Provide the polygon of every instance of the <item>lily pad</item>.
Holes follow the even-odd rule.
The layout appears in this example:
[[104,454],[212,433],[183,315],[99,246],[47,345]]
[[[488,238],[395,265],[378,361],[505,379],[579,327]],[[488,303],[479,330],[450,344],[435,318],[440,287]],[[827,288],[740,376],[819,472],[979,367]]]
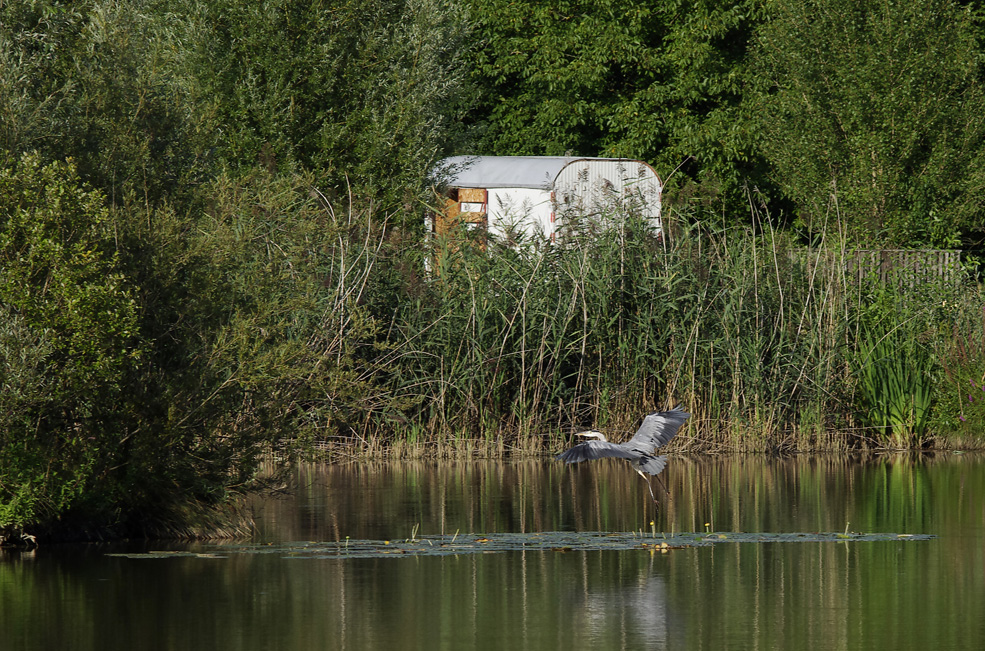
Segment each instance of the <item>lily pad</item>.
[[922,541],[934,539],[934,535],[886,533],[767,533],[719,532],[660,534],[585,532],[543,532],[539,533],[499,533],[426,536],[403,540],[346,540],[334,542],[296,542],[276,544],[246,544],[214,545],[194,551],[180,551],[108,554],[112,556],[133,559],[154,559],[184,557],[219,559],[241,554],[274,554],[293,559],[356,558],[377,558],[391,556],[435,556],[518,551],[536,551],[559,552],[613,550],[641,550],[665,552],[682,548],[740,543],[843,542],[865,542]]

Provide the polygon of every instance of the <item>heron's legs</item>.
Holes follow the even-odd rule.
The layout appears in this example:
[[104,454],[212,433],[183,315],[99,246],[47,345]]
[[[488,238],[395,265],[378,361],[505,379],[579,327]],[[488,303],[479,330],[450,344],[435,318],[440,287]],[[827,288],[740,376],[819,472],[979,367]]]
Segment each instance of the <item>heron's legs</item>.
[[637,469],[637,473],[646,481],[651,497],[656,505],[657,502],[656,498],[652,489],[652,486],[648,477],[642,471]]
[[665,484],[662,480],[659,475],[656,478],[659,484],[664,492],[664,494],[670,497],[669,489],[667,488]]

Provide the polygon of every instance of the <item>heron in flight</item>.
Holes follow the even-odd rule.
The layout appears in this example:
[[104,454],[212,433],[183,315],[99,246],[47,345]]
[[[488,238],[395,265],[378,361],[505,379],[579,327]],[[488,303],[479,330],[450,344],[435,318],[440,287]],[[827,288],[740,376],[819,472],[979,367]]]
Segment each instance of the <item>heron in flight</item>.
[[630,464],[647,483],[652,498],[656,501],[648,476],[656,476],[665,468],[667,457],[654,455],[655,450],[667,444],[676,434],[682,425],[691,415],[678,406],[671,410],[652,413],[646,416],[637,432],[627,443],[610,443],[603,434],[594,430],[578,433],[577,436],[593,439],[581,443],[558,455],[557,458],[569,464],[606,457],[623,458],[629,460]]

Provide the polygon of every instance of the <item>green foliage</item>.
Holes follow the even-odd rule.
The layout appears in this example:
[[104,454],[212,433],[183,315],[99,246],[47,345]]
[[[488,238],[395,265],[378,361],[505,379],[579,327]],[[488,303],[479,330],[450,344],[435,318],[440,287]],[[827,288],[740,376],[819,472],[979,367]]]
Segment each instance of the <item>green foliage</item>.
[[0,526],[52,516],[71,506],[85,489],[93,487],[95,468],[113,455],[120,436],[119,421],[125,409],[124,394],[129,374],[142,353],[137,330],[138,310],[132,291],[120,270],[102,194],[83,188],[72,165],[58,162],[43,167],[37,156],[23,156],[15,167],[0,170],[0,325],[0,503],[6,504]]
[[982,425],[985,421],[985,303],[982,299],[979,288],[979,292],[968,292],[975,299],[965,304],[953,303],[954,310],[952,330],[940,347],[940,357],[944,372],[937,396],[939,407],[937,418],[940,428],[954,431],[970,443],[980,442],[983,435]]
[[[431,163],[451,132],[463,96],[459,58],[468,21],[455,5],[439,0],[396,1],[374,6],[370,16],[358,3],[251,2],[34,1],[0,4],[0,162],[17,168],[3,176],[0,295],[3,396],[0,494],[4,525],[30,522],[47,526],[74,513],[96,525],[138,529],[166,519],[190,499],[210,504],[254,478],[261,452],[284,452],[315,429],[322,435],[358,436],[369,421],[403,403],[376,390],[373,378],[387,369],[386,349],[365,299],[374,297],[373,308],[389,315],[396,264],[377,285],[366,280],[381,253],[384,227],[353,213],[336,217],[324,194],[356,192],[353,202],[413,203]],[[106,194],[82,190],[84,181]]]
[[[421,427],[431,432],[495,432],[502,436],[538,437],[557,428],[599,421],[630,428],[641,411],[681,400],[696,410],[706,444],[715,445],[727,440],[749,449],[764,445],[765,431],[796,430],[806,414],[835,413],[836,389],[845,382],[844,312],[855,294],[840,275],[822,273],[810,257],[789,249],[782,241],[763,240],[739,230],[710,233],[694,227],[669,243],[656,239],[630,215],[616,220],[620,227],[569,234],[557,245],[533,242],[513,248],[492,241],[486,254],[468,246],[443,250],[436,279],[416,303],[403,305],[395,320],[402,389],[423,393]],[[744,428],[756,423],[757,437],[745,437]],[[801,445],[820,444],[810,431]]]
[[322,186],[396,206],[421,192],[429,169],[444,146],[453,141],[466,92],[461,58],[469,21],[455,4],[444,0],[389,0],[383,3],[271,0],[261,2],[184,0],[180,2],[93,0],[77,3],[37,0],[23,3],[0,3],[0,156],[38,150],[46,161],[75,158],[81,176],[119,205],[132,196],[145,202],[188,200],[191,188],[226,169],[249,171],[258,165],[270,171],[315,171]]
[[31,2],[0,3],[0,160],[36,149],[46,162],[72,157],[83,180],[104,191],[113,203],[122,202],[128,191],[145,200],[157,200],[167,193],[178,193],[204,172],[203,153],[210,143],[201,137],[200,125],[180,67],[180,43],[165,16],[151,14],[147,3],[91,0],[70,4],[57,0],[35,0]]
[[204,204],[189,214],[164,206],[118,224],[126,263],[139,287],[143,307],[142,336],[152,343],[134,388],[142,437],[133,442],[130,481],[141,490],[146,505],[166,503],[170,494],[210,501],[253,482],[262,455],[271,452],[290,459],[298,443],[317,429],[324,437],[361,421],[373,401],[372,363],[361,364],[374,343],[376,325],[358,300],[373,259],[364,252],[362,239],[351,245],[346,239],[358,231],[358,225],[336,217],[307,177],[260,172],[235,179],[223,175],[203,188]]
[[[900,289],[901,321],[923,324],[903,337],[855,341],[852,317],[874,302],[867,286],[848,274],[855,258],[822,225],[832,180],[837,183],[840,222],[857,239],[943,244],[968,235],[982,195],[981,97],[970,21],[951,5],[853,9],[825,14],[818,4],[679,0],[656,5],[630,0],[549,3],[470,0],[467,11],[451,0],[315,1],[0,0],[0,526],[104,526],[150,532],[189,503],[214,504],[254,481],[263,454],[286,460],[318,443],[491,438],[535,447],[566,426],[596,421],[630,428],[641,410],[683,400],[696,412],[694,446],[743,448],[831,445],[819,434],[854,424],[859,359],[869,371],[898,375],[928,362],[923,350],[939,350],[951,382],[933,398],[952,412],[958,385],[981,382],[980,356],[943,345],[958,318],[919,288]],[[490,153],[615,155],[646,159],[672,179],[667,223],[682,223],[673,240],[659,239],[632,214],[613,213],[608,225],[586,221],[556,241],[447,243],[430,276],[423,269],[419,197],[432,161],[470,136]],[[816,247],[800,250],[757,206],[771,191],[761,156],[764,152],[800,209]],[[925,393],[920,407],[879,417],[874,397],[862,410],[903,437],[924,435]],[[757,65],[751,68],[745,49],[769,8],[773,19],[761,32]],[[841,28],[850,38],[816,37],[797,20],[817,17],[818,36]],[[977,298],[947,294],[947,305],[971,306]],[[903,369],[873,361],[898,357]]]
[[392,205],[404,200],[409,187],[420,190],[438,151],[453,138],[460,99],[466,95],[461,59],[468,22],[461,10],[446,0],[387,0],[383,2],[264,0],[260,2],[183,0],[183,19],[192,46],[189,55],[200,97],[210,105],[204,109],[224,135],[217,143],[220,160],[235,168],[260,165],[271,171],[309,169],[342,197],[351,190],[357,198],[377,197]]
[[597,155],[639,158],[654,164],[663,178],[672,177],[680,167],[688,176],[670,179],[679,200],[692,199],[700,206],[720,206],[723,201],[733,209],[744,204],[742,188],[751,176],[767,189],[748,113],[743,107],[746,47],[752,30],[763,17],[759,0],[728,2],[681,0],[658,3],[629,0],[518,3],[507,0],[470,0],[468,5],[476,22],[476,37],[483,43],[470,54],[473,76],[482,98],[472,115],[479,153],[506,155]]
[[287,460],[315,433],[321,438],[357,437],[371,420],[386,419],[407,404],[379,389],[377,376],[387,373],[388,350],[365,300],[375,264],[381,259],[386,225],[356,212],[336,215],[307,177],[255,174],[235,180],[223,175],[203,189],[208,202],[192,213],[179,213],[166,204],[142,213],[106,210],[100,194],[82,190],[69,164],[42,165],[28,156],[15,170],[0,177],[4,210],[0,231],[0,304],[4,318],[0,332],[1,430],[0,449],[0,527],[31,525],[45,531],[60,520],[85,519],[81,527],[156,530],[190,501],[214,505],[232,490],[252,485],[262,456],[272,451]]
[[757,128],[763,132],[761,146],[785,192],[796,202],[805,228],[814,234],[836,227],[845,229],[852,242],[885,246],[954,246],[967,232],[978,229],[983,202],[981,162],[985,144],[985,101],[979,77],[980,50],[975,41],[972,15],[953,1],[922,0],[883,3],[848,0],[778,0],[769,4],[772,18],[758,31],[753,80],[761,80]]
[[567,233],[558,243],[489,241],[485,250],[460,245],[441,249],[434,278],[413,303],[402,303],[392,328],[397,359],[394,391],[421,394],[420,408],[407,414],[417,430],[436,436],[498,436],[507,444],[534,445],[551,431],[593,423],[630,429],[644,410],[680,401],[695,412],[691,444],[698,448],[719,447],[750,450],[924,445],[952,427],[940,418],[949,394],[941,389],[939,360],[956,359],[948,344],[955,317],[951,306],[980,306],[980,300],[950,279],[947,283],[930,280],[887,287],[858,270],[864,259],[835,239],[806,250],[772,227],[767,217],[755,214],[756,230],[709,231],[693,226],[669,242],[657,241],[629,216],[618,228]]
[[851,326],[857,340],[852,367],[858,382],[855,396],[861,422],[874,430],[874,440],[883,445],[900,449],[930,445],[933,435],[956,431],[963,409],[957,398],[967,396],[966,383],[978,362],[973,343],[976,330],[973,317],[983,309],[980,292],[972,289],[962,275],[936,279],[928,276],[916,283],[905,274],[885,273],[885,269],[873,269],[869,275],[860,277],[860,299],[852,309]]
[[909,448],[922,442],[931,417],[934,360],[932,354],[919,340],[908,324],[896,327],[876,326],[863,327],[858,354],[859,389],[866,422],[875,429],[878,438],[895,448]]
[[[145,304],[156,307],[154,322],[145,324],[169,339],[167,344],[156,349],[163,390],[171,391],[162,404],[172,411],[171,424],[197,445],[203,432],[219,431],[229,455],[240,454],[258,442],[277,443],[281,437],[292,437],[299,418],[334,422],[364,418],[352,409],[355,401],[370,406],[374,390],[357,364],[366,358],[364,347],[373,348],[377,326],[360,301],[374,264],[379,225],[358,221],[355,214],[336,216],[307,177],[272,176],[262,172],[235,181],[221,176],[207,191],[211,203],[201,217],[182,217],[164,208],[155,214],[153,234],[138,234],[138,239],[153,242],[158,257],[146,271]],[[348,241],[365,227],[364,237]]]

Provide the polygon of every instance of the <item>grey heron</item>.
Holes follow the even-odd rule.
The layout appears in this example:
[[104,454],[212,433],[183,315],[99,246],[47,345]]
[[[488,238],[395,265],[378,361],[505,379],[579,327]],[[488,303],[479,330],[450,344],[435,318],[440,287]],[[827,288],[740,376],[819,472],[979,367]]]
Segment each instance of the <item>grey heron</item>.
[[690,415],[678,406],[668,411],[655,412],[646,416],[637,432],[629,441],[622,443],[610,443],[602,433],[594,430],[579,433],[576,435],[592,439],[574,446],[555,457],[569,464],[607,457],[625,458],[647,484],[652,498],[656,501],[647,475],[656,476],[665,468],[667,457],[654,455],[655,450],[667,444],[675,435]]

